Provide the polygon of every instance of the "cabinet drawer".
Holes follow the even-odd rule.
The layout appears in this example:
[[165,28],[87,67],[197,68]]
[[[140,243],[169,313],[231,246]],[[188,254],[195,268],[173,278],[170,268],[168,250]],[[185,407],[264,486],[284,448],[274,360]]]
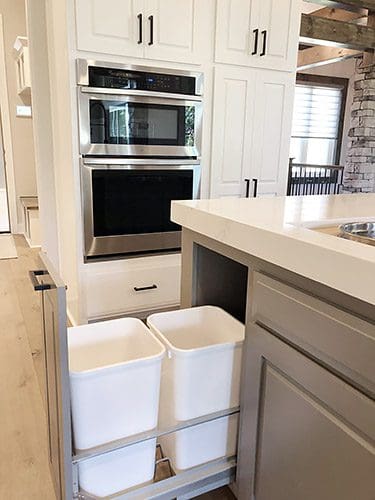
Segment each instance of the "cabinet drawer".
[[296,289],[260,273],[254,273],[252,316],[255,321],[273,330],[286,339],[299,346],[372,391],[375,389],[375,325],[359,318]]
[[86,275],[86,294],[87,314],[89,319],[96,319],[123,314],[145,311],[178,305],[180,298],[180,276],[181,272],[180,255],[168,255],[155,257],[135,259],[105,263],[99,263],[98,268],[89,269]]

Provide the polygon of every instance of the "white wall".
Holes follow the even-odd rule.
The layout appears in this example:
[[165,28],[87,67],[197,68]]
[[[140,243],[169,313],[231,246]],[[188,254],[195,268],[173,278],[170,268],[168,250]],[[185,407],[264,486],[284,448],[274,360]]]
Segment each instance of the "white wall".
[[30,57],[31,80],[33,108],[33,116],[36,172],[38,191],[42,250],[46,253],[56,269],[59,269],[59,256],[56,201],[56,192],[54,168],[52,124],[52,114],[49,75],[49,66],[47,42],[47,31],[45,5],[45,0],[26,0],[27,19]]
[[0,12],[3,17],[4,39],[8,94],[11,131],[13,150],[13,158],[17,203],[17,223],[22,224],[22,210],[19,200],[20,196],[37,194],[37,189],[34,158],[33,134],[32,119],[30,118],[16,117],[16,106],[31,103],[20,98],[17,93],[16,72],[15,62],[12,51],[14,42],[17,36],[26,36],[26,21],[24,0],[0,0]]
[[353,58],[343,61],[334,63],[303,71],[302,73],[317,75],[345,78],[349,79],[347,99],[346,103],[342,145],[340,160],[340,165],[345,165],[348,145],[348,134],[350,126],[350,117],[351,105],[353,100],[355,65],[355,59]]

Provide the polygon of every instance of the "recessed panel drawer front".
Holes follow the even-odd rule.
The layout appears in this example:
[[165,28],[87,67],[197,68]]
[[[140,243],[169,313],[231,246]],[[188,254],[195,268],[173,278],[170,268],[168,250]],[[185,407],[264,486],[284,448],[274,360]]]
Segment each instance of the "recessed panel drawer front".
[[104,265],[99,264],[98,269],[87,274],[86,281],[87,310],[89,319],[96,319],[129,313],[138,312],[178,305],[180,298],[180,275],[181,271],[179,255],[171,255],[166,259],[155,257],[148,264],[147,259],[139,259],[146,262],[137,263],[138,259],[117,261],[112,268],[110,264],[107,269],[100,268]]
[[375,392],[375,325],[359,318],[283,283],[260,273],[254,273],[252,316],[254,321],[269,328],[281,336],[325,362],[370,390]]

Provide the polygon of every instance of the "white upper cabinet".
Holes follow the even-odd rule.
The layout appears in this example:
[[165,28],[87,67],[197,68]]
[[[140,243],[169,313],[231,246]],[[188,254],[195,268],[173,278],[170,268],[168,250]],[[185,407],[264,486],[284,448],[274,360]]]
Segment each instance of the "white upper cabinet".
[[227,66],[222,66],[215,69],[214,110],[212,132],[211,197],[233,196],[238,197],[253,197],[256,191],[257,196],[285,195],[288,169],[289,141],[293,107],[294,77],[293,73],[283,73],[275,71],[257,70]]
[[146,59],[155,59],[193,63],[199,60],[199,53],[198,40],[199,34],[197,31],[199,24],[197,20],[198,12],[202,7],[198,5],[202,1],[198,0],[186,0],[182,1],[170,0],[147,0],[146,36],[145,55]]
[[77,49],[125,56],[185,63],[201,63],[207,48],[212,46],[213,33],[214,1],[188,0],[181,1],[169,0],[76,0]]
[[300,0],[218,0],[217,5],[216,36],[215,61],[223,63],[286,71],[294,71],[296,66],[300,21]]
[[144,0],[76,0],[76,14],[77,48],[81,50],[126,56],[143,57],[144,46],[141,40],[143,24]]

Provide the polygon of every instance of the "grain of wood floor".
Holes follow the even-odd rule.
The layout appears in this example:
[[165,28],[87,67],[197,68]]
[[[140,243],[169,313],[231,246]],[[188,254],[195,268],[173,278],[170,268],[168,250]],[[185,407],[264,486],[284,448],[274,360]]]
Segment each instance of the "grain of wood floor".
[[[56,500],[48,465],[47,434],[44,394],[44,357],[40,318],[40,296],[33,291],[27,271],[38,268],[37,254],[38,250],[30,249],[22,236],[14,236],[19,259],[0,260],[0,500]],[[231,500],[235,498],[228,488],[223,488],[197,498],[201,500]]]

